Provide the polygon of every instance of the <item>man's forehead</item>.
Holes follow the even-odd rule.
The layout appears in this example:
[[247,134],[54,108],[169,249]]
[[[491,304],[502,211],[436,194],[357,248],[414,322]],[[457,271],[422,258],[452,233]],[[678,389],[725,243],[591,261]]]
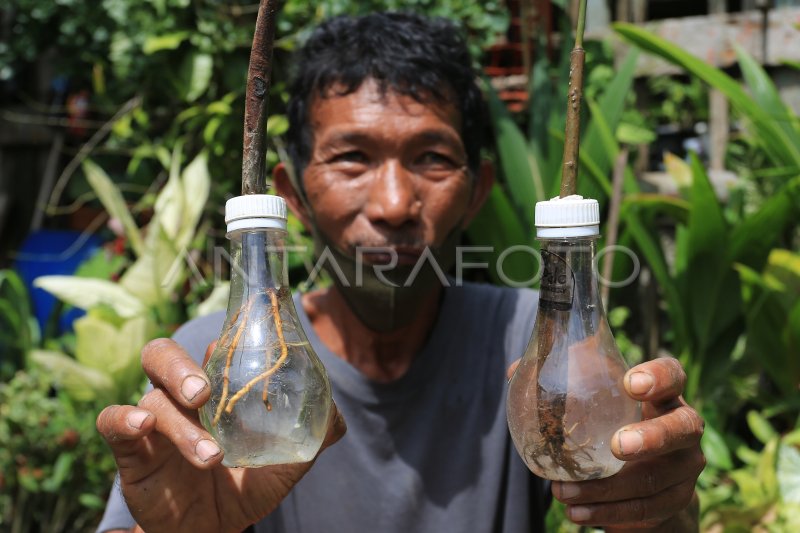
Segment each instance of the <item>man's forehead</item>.
[[311,125],[316,129],[322,126],[332,126],[360,120],[369,123],[371,113],[383,113],[390,110],[404,117],[429,118],[435,117],[460,132],[462,123],[459,109],[452,100],[428,93],[411,95],[390,86],[383,86],[373,79],[368,79],[353,90],[348,91],[348,87],[341,83],[333,84],[321,94],[313,97],[309,103],[309,117]]

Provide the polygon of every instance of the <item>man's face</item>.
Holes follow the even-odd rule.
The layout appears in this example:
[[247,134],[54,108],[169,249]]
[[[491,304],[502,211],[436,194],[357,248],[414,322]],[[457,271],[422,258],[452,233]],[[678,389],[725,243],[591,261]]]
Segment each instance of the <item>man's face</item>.
[[[398,264],[414,264],[426,246],[439,246],[457,226],[466,224],[476,210],[471,179],[466,166],[467,158],[459,133],[461,126],[460,114],[454,105],[433,100],[422,104],[412,98],[389,91],[382,95],[375,82],[368,80],[355,92],[340,97],[333,91],[326,98],[316,98],[311,104],[309,118],[313,134],[313,148],[303,179],[309,203],[314,212],[317,226],[334,246],[354,256],[357,247],[389,247],[397,252]],[[386,253],[373,252],[362,254],[367,263],[384,263],[390,260]]]

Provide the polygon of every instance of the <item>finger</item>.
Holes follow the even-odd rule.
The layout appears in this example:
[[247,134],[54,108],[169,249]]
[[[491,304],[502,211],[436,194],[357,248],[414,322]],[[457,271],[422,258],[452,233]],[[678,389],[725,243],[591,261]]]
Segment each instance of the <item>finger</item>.
[[670,402],[682,394],[686,379],[686,375],[679,361],[671,357],[662,357],[641,364],[634,367],[627,372],[624,379],[624,385],[630,396],[637,400],[651,402]]
[[566,510],[567,517],[572,521],[580,525],[609,526],[646,527],[655,525],[669,518],[688,506],[694,493],[695,480],[689,480],[668,488],[653,496],[642,498],[636,498],[617,502],[583,505],[567,505]]
[[695,481],[705,466],[705,459],[699,448],[683,450],[647,460],[626,463],[619,473],[608,478],[579,482],[553,482],[552,493],[561,502],[572,505],[606,503],[653,496],[671,487],[691,480]]
[[175,342],[169,339],[157,339],[148,343],[142,350],[142,366],[156,389],[163,388],[177,401],[185,407],[197,409],[207,401],[210,395],[210,388],[206,374],[183,349]]
[[698,446],[703,433],[704,421],[696,411],[687,405],[682,405],[661,416],[626,426],[619,430],[612,439],[611,446],[612,453],[619,458],[627,461],[662,455],[676,450]]
[[521,360],[522,359],[518,359],[512,363],[507,370],[507,379],[510,380],[513,376]]
[[155,414],[143,409],[127,405],[113,405],[103,409],[96,419],[96,427],[98,431],[108,444],[120,469],[126,466],[131,459],[139,456],[144,446],[144,438],[151,433],[155,427]]
[[138,441],[153,430],[155,417],[149,411],[128,405],[111,405],[102,410],[96,420],[96,428],[109,444],[114,452],[124,452],[135,447]]
[[195,411],[186,409],[179,404],[162,389],[155,389],[144,396],[138,405],[143,408],[158,414],[155,427],[156,431],[169,440],[181,454],[187,460],[199,468],[208,468],[217,464],[221,461],[223,454],[221,450],[210,435],[200,424]]

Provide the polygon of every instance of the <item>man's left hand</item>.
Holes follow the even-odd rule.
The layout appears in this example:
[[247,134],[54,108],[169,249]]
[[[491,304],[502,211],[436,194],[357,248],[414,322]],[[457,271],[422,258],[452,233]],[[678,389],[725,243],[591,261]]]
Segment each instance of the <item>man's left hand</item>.
[[643,421],[623,427],[614,436],[611,444],[614,455],[627,462],[616,475],[603,479],[578,482],[554,482],[552,488],[553,496],[567,505],[566,512],[569,519],[578,524],[604,526],[608,532],[614,528],[634,529],[638,528],[671,531],[697,530],[696,517],[688,516],[696,513],[695,483],[706,462],[700,447],[700,441],[705,423],[695,410],[686,404],[682,396],[686,375],[680,363],[673,358],[663,357],[638,365],[627,372],[624,379],[625,390],[632,398],[642,401]]

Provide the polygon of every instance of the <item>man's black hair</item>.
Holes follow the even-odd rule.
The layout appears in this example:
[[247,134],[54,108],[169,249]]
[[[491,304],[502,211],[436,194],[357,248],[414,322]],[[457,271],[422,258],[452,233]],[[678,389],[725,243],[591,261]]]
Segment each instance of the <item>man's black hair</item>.
[[302,188],[302,173],[310,158],[313,138],[309,122],[309,107],[315,97],[325,97],[335,84],[337,95],[346,95],[356,91],[365,80],[372,79],[378,83],[381,91],[389,90],[411,97],[422,103],[432,98],[442,101],[452,101],[460,112],[462,124],[461,136],[467,155],[469,169],[476,175],[480,162],[483,128],[483,104],[470,54],[463,36],[454,23],[442,18],[429,18],[409,13],[375,13],[359,17],[339,16],[328,20],[317,27],[295,57],[296,70],[291,86],[287,113],[289,122],[287,149],[297,176],[298,185]]

